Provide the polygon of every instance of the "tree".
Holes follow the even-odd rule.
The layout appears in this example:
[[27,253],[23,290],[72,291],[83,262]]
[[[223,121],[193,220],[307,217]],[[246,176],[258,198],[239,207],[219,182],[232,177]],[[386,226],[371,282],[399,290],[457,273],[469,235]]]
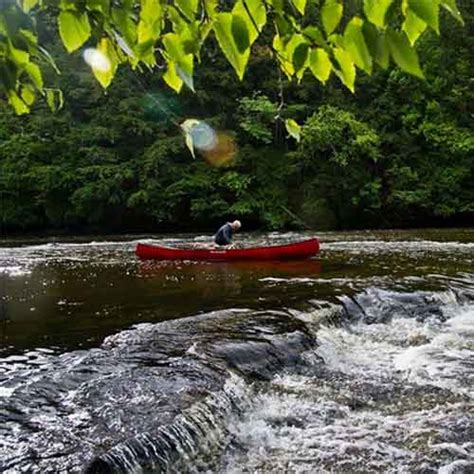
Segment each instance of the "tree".
[[[160,0],[18,0],[12,1],[0,10],[0,76],[3,93],[18,114],[28,114],[38,95],[42,95],[53,110],[62,107],[62,91],[45,86],[43,75],[45,64],[59,71],[52,57],[38,39],[37,26],[46,15],[56,19],[60,37],[67,51],[71,53],[85,47],[83,55],[96,78],[105,89],[109,86],[120,65],[127,64],[137,71],[160,69],[167,85],[179,93],[184,84],[193,91],[195,63],[200,61],[201,48],[212,34],[240,79],[244,76],[252,48],[264,30],[271,30],[263,46],[269,50],[283,74],[300,82],[307,70],[324,84],[333,73],[353,92],[357,68],[371,75],[375,64],[386,70],[391,60],[414,76],[423,77],[414,45],[423,31],[429,28],[439,33],[439,14],[441,6],[462,23],[456,0],[370,0],[354,2],[347,0],[239,0],[235,1],[201,0],[177,0],[164,2]],[[290,121],[288,131],[295,136],[299,135],[296,125]]]
[[[381,204],[380,194],[382,182],[377,174],[377,163],[380,157],[380,137],[369,125],[359,120],[351,113],[332,106],[323,106],[310,117],[302,128],[302,139],[293,157],[303,179],[301,185],[304,204],[303,210],[306,215],[311,215],[312,225],[332,225],[345,222],[357,226],[364,217],[360,214],[360,210],[368,214],[379,211]],[[318,222],[319,218],[324,222]]]
[[272,143],[273,137],[272,125],[278,112],[278,108],[276,104],[272,103],[266,96],[256,93],[251,97],[244,97],[239,100],[238,114],[239,124],[242,129],[257,143],[268,144]]

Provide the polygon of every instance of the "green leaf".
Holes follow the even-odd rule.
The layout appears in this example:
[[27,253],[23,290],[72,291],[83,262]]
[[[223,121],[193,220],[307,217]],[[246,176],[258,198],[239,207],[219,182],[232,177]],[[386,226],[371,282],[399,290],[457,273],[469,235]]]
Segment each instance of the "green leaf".
[[42,72],[40,68],[37,64],[30,62],[24,68],[30,79],[37,88],[41,91],[43,87],[43,81]]
[[162,41],[168,55],[176,64],[179,61],[180,57],[183,53],[183,48],[181,44],[181,40],[179,35],[175,33],[168,33],[162,37]]
[[7,93],[8,101],[10,104],[14,109],[17,115],[22,115],[26,114],[30,112],[30,108],[27,105],[18,95],[15,91],[11,90],[10,89]]
[[27,13],[39,4],[39,0],[23,0],[22,2],[22,6],[23,10]]
[[58,89],[45,89],[47,103],[50,108],[52,112],[56,112],[62,108],[64,103],[62,90]]
[[262,0],[245,0],[245,6],[241,0],[238,0],[234,6],[232,13],[241,17],[246,20],[249,33],[249,40],[251,45],[255,42],[267,20],[265,6]]
[[192,54],[199,57],[199,53],[201,44],[205,40],[201,35],[202,33],[207,34],[206,32],[212,28],[208,25],[204,31],[200,31],[192,25],[188,25],[190,26],[182,30],[179,34],[181,41],[182,46],[184,54]]
[[309,26],[302,30],[303,37],[304,36],[313,41],[318,45],[320,46],[324,46],[325,45],[325,41],[323,35],[320,30],[320,29],[314,26]]
[[220,13],[216,14],[213,28],[219,45],[225,56],[236,72],[240,80],[242,80],[244,75],[249,55],[249,50],[243,53],[239,51],[232,35],[232,28],[233,14],[229,13]]
[[[146,42],[142,43],[138,42],[134,47],[133,52],[134,57],[138,59],[146,64],[151,67],[156,66],[155,52],[154,48],[155,42],[151,39]],[[131,59],[132,65],[137,63],[137,60],[132,57]]]
[[175,63],[169,59],[167,70],[163,76],[164,81],[174,90],[178,93],[180,92],[183,84],[183,80],[179,76],[176,70]]
[[[162,8],[160,0],[141,0],[140,3],[141,3],[140,18],[151,23],[153,23],[157,20],[161,19],[162,15]],[[135,2],[131,2],[132,5]],[[133,5],[131,9],[133,9]]]
[[347,26],[344,35],[344,45],[346,50],[350,53],[355,64],[370,75],[372,71],[372,58],[364,38],[363,29],[364,21],[358,17],[354,17]]
[[[297,33],[292,35],[291,39],[285,44],[281,40],[277,34],[274,39],[273,45],[278,54],[278,59],[283,70],[290,80],[295,73],[294,55],[299,46],[303,44],[308,48],[308,44],[303,35]],[[299,69],[296,78],[301,79],[305,70],[306,60],[298,65]],[[305,51],[300,49],[299,56]],[[304,60],[302,57],[296,59]]]
[[192,54],[188,54],[181,57],[180,61],[176,66],[176,71],[179,76],[183,81],[189,89],[195,92],[193,79],[193,75],[194,57]]
[[284,12],[286,2],[284,1],[286,0],[269,0],[268,3],[272,6],[274,10],[280,14]]
[[318,80],[324,84],[329,78],[331,74],[332,69],[332,65],[328,55],[326,51],[321,48],[316,48],[310,52],[309,59],[309,66],[313,74]]
[[241,53],[245,52],[249,48],[250,44],[249,36],[249,32],[246,21],[239,15],[233,13],[232,18],[232,22],[231,29],[232,35],[238,50]]
[[332,46],[337,47],[344,49],[345,48],[344,43],[344,39],[342,35],[341,34],[333,33],[328,37],[328,41]]
[[402,26],[402,29],[406,34],[411,44],[414,45],[420,35],[424,32],[428,25],[422,20],[410,9],[408,9],[406,15],[405,20]]
[[299,12],[302,15],[304,15],[306,6],[306,0],[292,0],[292,2],[295,7]]
[[129,48],[134,45],[137,40],[137,27],[131,16],[130,12],[122,8],[112,8],[112,18],[114,25],[118,30],[118,33],[122,36],[126,43]]
[[294,28],[292,24],[286,16],[282,14],[277,14],[276,13],[274,22],[275,22],[277,32],[281,38],[285,39],[290,37],[293,33]]
[[405,71],[419,78],[424,78],[423,74],[420,67],[418,57],[416,51],[411,45],[406,35],[391,29],[387,29],[387,40],[391,55],[397,65]]
[[459,10],[457,6],[456,0],[441,0],[441,5],[457,20],[463,25],[464,25],[464,21]]
[[432,28],[439,34],[439,8],[440,0],[408,0],[408,7],[422,20],[426,23]]
[[59,30],[62,41],[68,51],[69,52],[73,52],[82,46],[88,39],[91,33],[91,29],[88,18],[86,13],[81,13],[67,10],[65,11],[61,11],[58,18],[59,24]]
[[336,70],[335,71],[338,76],[345,86],[354,93],[355,89],[354,85],[355,85],[356,72],[355,67],[350,54],[346,51],[340,48],[334,48],[334,55],[340,67],[340,71]]
[[30,53],[36,52],[37,47],[38,43],[38,39],[36,35],[33,31],[26,29],[23,28],[19,30],[19,35],[25,40],[28,45],[28,50],[29,48]]
[[292,59],[295,71],[299,80],[302,77],[306,68],[309,49],[309,45],[304,42],[299,43],[294,50]]
[[385,32],[379,29],[370,22],[365,22],[363,28],[364,35],[366,39],[366,43],[372,57],[380,67],[384,69],[388,68],[390,61],[390,54],[388,46],[385,39]]
[[96,11],[104,14],[108,14],[110,6],[110,0],[87,0],[87,8],[92,11]]
[[59,6],[61,10],[66,11],[66,10],[73,11],[77,11],[78,9],[78,4],[77,0],[60,0],[59,2]]
[[379,27],[384,28],[385,26],[385,19],[387,11],[393,2],[393,0],[364,0],[364,11],[368,20]]
[[165,9],[167,19],[171,22],[171,29],[173,32],[180,33],[182,29],[188,25],[189,20],[172,4],[174,2],[170,2],[167,6],[166,11]]
[[175,0],[176,5],[189,20],[194,20],[197,11],[199,0]]
[[27,105],[29,107],[34,103],[35,99],[35,90],[33,86],[29,84],[27,84],[22,87],[21,92],[21,97],[22,99]]
[[272,46],[276,53],[276,57],[280,65],[281,69],[290,80],[294,73],[294,69],[292,59],[288,57],[284,42],[283,42],[281,37],[277,34],[273,38]]
[[294,120],[292,119],[289,119],[285,120],[285,126],[289,136],[293,137],[297,142],[299,142],[301,138],[301,129],[300,125]]
[[9,57],[16,65],[20,67],[24,67],[26,65],[30,62],[30,56],[28,52],[18,48],[14,47],[11,41],[8,41],[8,49]]
[[137,30],[139,43],[146,43],[149,41],[155,41],[160,36],[162,27],[162,19],[163,11],[160,0],[142,0],[140,14],[140,19]]
[[340,0],[325,0],[324,5],[321,10],[321,14],[323,25],[328,36],[336,29],[339,24],[342,17],[343,9],[343,5]]
[[193,143],[192,131],[194,127],[200,123],[198,120],[194,119],[186,119],[185,121],[180,124],[180,126],[182,129],[185,135],[185,139],[186,145],[190,151],[195,160],[194,141]]
[[175,33],[168,33],[162,39],[168,55],[174,63],[177,75],[179,76],[190,89],[194,91],[193,78],[193,64],[194,58],[193,54],[185,54],[184,48],[181,37]]
[[103,37],[95,50],[91,50],[91,53],[98,55],[98,60],[94,61],[90,64],[94,75],[103,88],[106,89],[112,81],[115,75],[119,62],[118,56],[113,43],[108,37]]
[[215,15],[216,13],[216,9],[218,5],[218,0],[203,0],[204,8],[205,11],[208,17],[212,19]]

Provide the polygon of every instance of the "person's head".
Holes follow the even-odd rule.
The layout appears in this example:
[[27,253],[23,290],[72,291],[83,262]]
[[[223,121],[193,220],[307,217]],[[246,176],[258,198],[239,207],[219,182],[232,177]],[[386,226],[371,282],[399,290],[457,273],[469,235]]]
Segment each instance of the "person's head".
[[231,224],[231,226],[234,231],[238,231],[241,227],[241,222],[238,220],[234,220]]

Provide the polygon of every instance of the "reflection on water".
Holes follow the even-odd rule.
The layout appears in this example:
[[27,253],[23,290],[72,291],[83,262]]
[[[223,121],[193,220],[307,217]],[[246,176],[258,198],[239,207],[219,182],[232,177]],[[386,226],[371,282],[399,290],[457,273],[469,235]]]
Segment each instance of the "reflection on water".
[[102,338],[118,329],[143,321],[160,321],[228,307],[268,308],[277,304],[286,305],[277,291],[266,291],[266,286],[261,280],[270,274],[290,278],[295,275],[317,276],[322,269],[319,261],[247,263],[197,262],[140,262],[134,255],[135,242],[88,244],[49,244],[0,249],[0,263],[5,272],[0,276],[6,296],[3,301],[5,323],[1,330],[3,346],[0,352],[46,346],[68,348],[96,346]]
[[[317,259],[298,262],[138,262],[133,253],[137,238],[73,239],[67,242],[2,241],[0,249],[0,283],[2,318],[0,324],[0,472],[135,472],[316,472],[472,472],[474,468],[474,378],[474,231],[466,230],[322,233],[322,251]],[[244,245],[277,244],[309,237],[308,233],[238,235]],[[138,240],[170,246],[205,241],[207,236],[147,237]]]
[[206,300],[243,296],[245,303],[251,304],[251,300],[246,302],[245,293],[261,286],[260,282],[268,275],[279,275],[290,278],[306,275],[313,277],[317,277],[321,271],[322,265],[320,261],[314,260],[304,260],[306,261],[260,262],[166,262],[146,261],[140,263],[138,275],[143,278],[148,278],[162,282],[166,282],[171,286],[175,286],[177,290],[199,292],[199,298]]

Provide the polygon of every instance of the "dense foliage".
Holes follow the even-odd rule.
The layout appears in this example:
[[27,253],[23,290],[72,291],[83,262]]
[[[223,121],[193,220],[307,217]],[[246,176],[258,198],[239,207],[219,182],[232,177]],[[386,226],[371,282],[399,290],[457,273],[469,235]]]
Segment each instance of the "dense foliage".
[[[68,99],[62,111],[53,114],[39,101],[29,116],[17,117],[7,104],[0,105],[0,188],[1,218],[4,231],[44,229],[91,230],[158,230],[212,228],[226,218],[241,217],[246,228],[318,227],[327,228],[473,223],[474,211],[474,136],[472,123],[474,98],[472,83],[474,40],[472,2],[459,2],[466,23],[464,27],[444,13],[441,37],[427,30],[419,39],[418,48],[426,78],[425,82],[392,67],[369,76],[358,75],[356,93],[352,94],[333,76],[324,87],[308,73],[299,85],[280,77],[263,39],[255,44],[244,82],[239,81],[214,42],[210,41],[194,79],[196,93],[184,90],[179,96],[164,87],[159,74],[139,74],[121,69],[105,95],[81,57],[65,56],[53,30],[42,31],[49,51],[54,52],[63,75],[45,77],[53,88],[61,88]],[[198,152],[194,161],[186,147],[179,124],[187,117],[200,118],[220,133],[222,155],[233,158],[222,163],[219,156]],[[302,125],[300,143],[287,136],[283,120],[292,119]]]

